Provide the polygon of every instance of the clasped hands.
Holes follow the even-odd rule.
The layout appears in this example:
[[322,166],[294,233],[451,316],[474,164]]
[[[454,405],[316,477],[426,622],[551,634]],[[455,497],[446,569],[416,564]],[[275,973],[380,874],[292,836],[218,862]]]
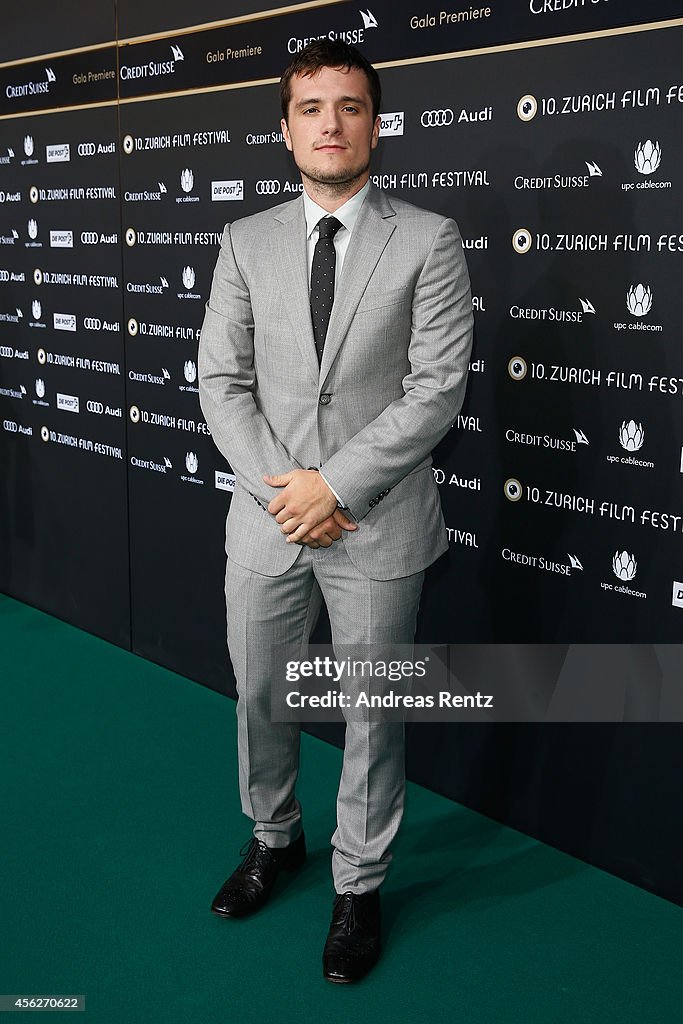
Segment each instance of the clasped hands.
[[268,510],[280,525],[282,533],[286,535],[286,542],[304,544],[312,548],[328,547],[342,536],[342,530],[354,531],[358,526],[338,508],[336,498],[319,473],[315,470],[296,469],[287,473],[273,476],[267,474],[262,477],[267,484],[280,490],[268,505]]

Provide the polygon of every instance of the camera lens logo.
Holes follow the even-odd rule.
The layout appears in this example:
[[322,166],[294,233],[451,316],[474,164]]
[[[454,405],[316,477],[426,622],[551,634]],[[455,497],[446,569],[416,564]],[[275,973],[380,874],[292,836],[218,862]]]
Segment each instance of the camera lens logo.
[[35,298],[32,303],[32,314],[35,320],[39,320],[41,316],[42,308],[40,301]]
[[42,426],[41,428],[40,435],[43,442],[49,442],[49,430],[47,426]]
[[133,152],[134,146],[134,142],[133,137],[129,134],[124,136],[122,143],[123,152],[127,155],[129,155]]
[[613,557],[612,566],[615,576],[622,581],[630,581],[636,576],[637,564],[635,557],[624,550],[621,552],[617,551]]
[[32,136],[26,135],[24,139],[24,151],[26,156],[29,157],[33,154],[34,150],[34,144]]
[[138,406],[132,405],[129,410],[129,416],[132,423],[137,424],[140,419],[140,411]]
[[517,115],[519,119],[525,122],[531,121],[537,115],[538,106],[536,98],[530,94],[526,94],[520,98],[517,104]]
[[192,384],[196,380],[197,374],[197,369],[195,363],[191,360],[187,360],[184,365],[184,373],[185,379],[188,383]]
[[512,235],[512,245],[516,252],[520,254],[524,254],[531,250],[532,244],[532,237],[530,232],[525,228],[520,228]]
[[136,242],[136,231],[130,226],[126,231],[125,237],[126,243],[129,247],[135,246]]
[[34,204],[38,203],[39,195],[38,189],[35,185],[30,187],[29,194],[30,201]]
[[422,112],[420,121],[423,127],[440,127],[453,125],[454,117],[454,113],[452,109],[448,108],[439,110],[427,110]]
[[634,316],[639,317],[645,316],[650,312],[653,300],[651,288],[640,283],[629,288],[626,297],[626,303],[628,311]]
[[515,478],[509,478],[505,481],[504,488],[504,494],[507,499],[512,502],[517,502],[523,497],[523,490],[521,482]]
[[181,172],[180,179],[181,188],[186,193],[191,192],[194,184],[194,178],[192,170],[186,168]]
[[128,332],[131,337],[135,337],[138,332],[138,321],[134,318],[129,318],[127,322],[127,328]]
[[190,451],[189,450],[186,454],[185,462],[188,472],[192,474],[196,473],[198,469],[198,458],[196,454]]
[[44,380],[40,378],[36,378],[35,383],[35,391],[38,398],[43,398],[45,394],[45,385]]
[[38,231],[38,226],[36,220],[32,218],[28,221],[27,228],[28,233],[29,237],[33,240],[37,237]]
[[648,175],[652,174],[659,168],[661,161],[661,148],[659,142],[653,142],[649,139],[637,145],[634,154],[634,164],[637,171],[644,175]]
[[44,348],[39,348],[36,354],[38,363],[41,365],[45,365],[47,358],[47,354]]
[[195,285],[195,274],[194,269],[190,266],[185,266],[182,272],[182,279],[184,287],[189,291]]
[[528,367],[526,362],[521,356],[513,356],[508,363],[508,373],[511,378],[516,381],[520,381],[524,379],[528,371]]
[[33,273],[33,277],[34,283],[38,286],[42,284],[43,280],[43,276],[42,272],[39,268],[35,268]]
[[627,422],[623,421],[619,431],[619,440],[621,445],[626,451],[633,452],[640,450],[644,444],[645,433],[642,424],[636,424],[634,420]]

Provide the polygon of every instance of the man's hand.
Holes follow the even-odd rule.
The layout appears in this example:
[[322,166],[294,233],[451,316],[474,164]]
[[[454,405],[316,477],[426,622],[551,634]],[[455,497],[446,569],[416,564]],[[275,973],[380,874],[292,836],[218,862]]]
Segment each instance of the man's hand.
[[287,537],[287,542],[299,541],[312,530],[333,514],[338,503],[332,492],[316,470],[307,470],[297,469],[284,474],[273,476],[267,474],[263,476],[264,481],[271,486],[283,489],[269,503],[268,510],[281,526],[281,530]]
[[312,548],[327,547],[331,546],[333,542],[340,539],[343,529],[351,532],[357,530],[357,524],[350,519],[339,509],[335,509],[335,512],[298,541],[297,543],[306,545]]

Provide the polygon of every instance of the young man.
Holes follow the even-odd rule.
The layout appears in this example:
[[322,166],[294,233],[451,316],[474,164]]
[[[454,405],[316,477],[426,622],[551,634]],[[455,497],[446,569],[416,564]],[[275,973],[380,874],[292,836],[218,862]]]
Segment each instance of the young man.
[[[447,549],[447,537],[429,454],[455,420],[464,396],[472,336],[471,294],[461,239],[455,222],[385,195],[369,181],[370,159],[379,139],[380,84],[376,71],[354,47],[327,39],[312,43],[293,59],[281,78],[282,131],[304,183],[302,197],[226,226],[201,333],[199,368],[201,406],[217,446],[234,469],[236,484],[226,525],[228,643],[237,683],[239,782],[243,810],[255,823],[246,858],[218,892],[211,909],[225,917],[243,916],[264,906],[279,871],[302,866],[306,855],[300,803],[295,796],[300,726],[270,721],[269,706],[274,644],[294,642],[304,648],[324,600],[328,609],[334,646],[412,643],[425,568]],[[380,954],[380,887],[391,859],[390,846],[401,821],[405,788],[403,724],[348,721],[331,861],[336,894],[323,959],[324,977],[337,983],[358,980],[374,966]]]

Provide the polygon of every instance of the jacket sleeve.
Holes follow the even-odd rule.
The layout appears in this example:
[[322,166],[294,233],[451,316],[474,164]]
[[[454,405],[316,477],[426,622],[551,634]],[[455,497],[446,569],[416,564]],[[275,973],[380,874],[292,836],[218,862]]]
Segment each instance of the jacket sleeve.
[[281,474],[300,467],[273,432],[266,418],[257,406],[254,396],[255,381],[253,336],[254,326],[249,290],[238,267],[233,247],[230,226],[226,224],[201,331],[198,356],[199,396],[201,408],[216,445],[229,463],[239,482],[265,507],[276,492],[261,479],[264,473]]
[[330,486],[343,497],[355,519],[360,521],[382,496],[422,462],[454,423],[464,398],[473,334],[473,318],[470,282],[459,232],[454,220],[446,219],[441,222],[416,284],[413,297],[411,335],[408,352],[410,371],[403,380],[404,395],[390,404],[373,420],[352,437],[319,468]]

